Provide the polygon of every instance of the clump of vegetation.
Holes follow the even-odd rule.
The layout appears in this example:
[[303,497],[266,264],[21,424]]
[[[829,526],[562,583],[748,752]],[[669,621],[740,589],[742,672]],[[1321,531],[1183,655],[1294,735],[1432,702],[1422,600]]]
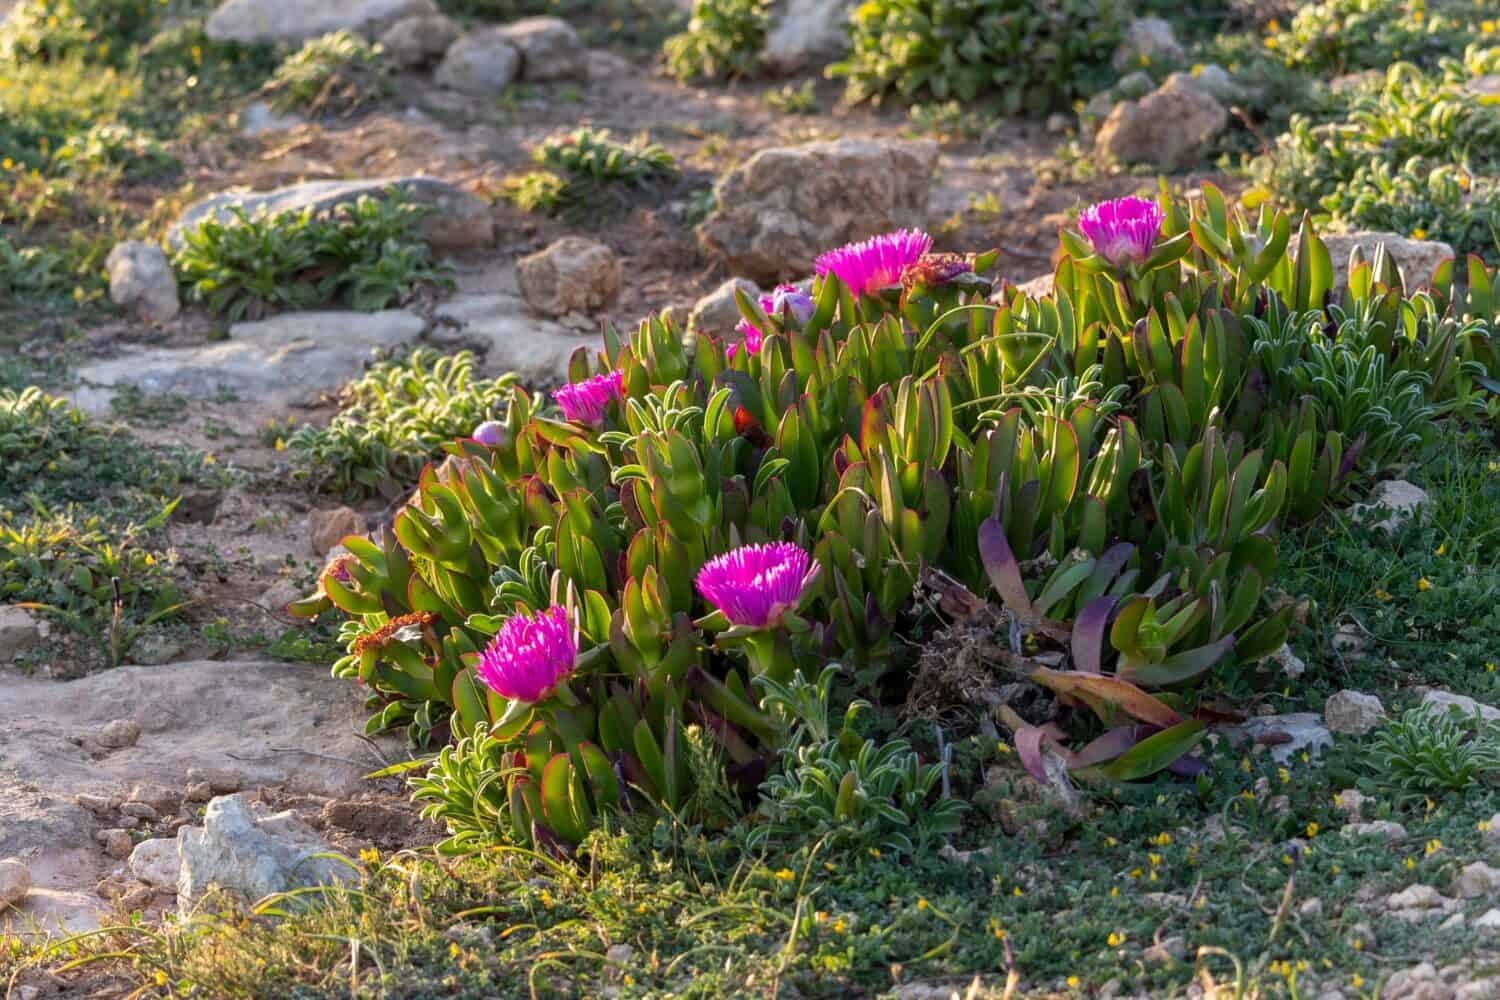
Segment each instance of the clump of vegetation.
[[1478,39],[1484,19],[1495,16],[1484,5],[1462,0],[1323,0],[1301,6],[1284,31],[1276,21],[1270,23],[1264,44],[1281,57],[1287,65],[1317,76],[1332,76],[1367,69],[1384,69],[1399,60],[1433,68],[1443,59],[1460,56],[1467,45]]
[[445,357],[428,348],[420,348],[403,360],[382,362],[342,391],[340,413],[325,427],[302,426],[285,441],[295,455],[299,474],[321,488],[334,489],[352,499],[374,495],[392,498],[409,489],[427,463],[442,456],[444,446],[471,434],[475,427],[501,414],[515,384],[514,375],[489,380],[478,375],[474,357],[468,351]]
[[1500,724],[1487,723],[1476,716],[1465,718],[1460,711],[1434,706],[1425,706],[1408,710],[1398,719],[1389,721],[1375,733],[1369,759],[1373,776],[1383,790],[1400,803],[1418,802],[1451,793],[1463,794],[1486,776],[1500,772]]
[[316,115],[353,113],[386,97],[393,89],[380,47],[349,31],[339,31],[308,40],[300,49],[282,61],[264,88],[274,110],[280,113],[300,112]]
[[39,60],[51,61],[70,56],[83,56],[98,62],[122,61],[129,57],[131,47],[143,40],[158,22],[162,6],[157,0],[23,0],[0,25],[0,59],[7,61]]
[[769,0],[695,0],[690,21],[686,30],[667,39],[664,48],[669,72],[679,80],[735,78],[750,75],[757,68],[769,24]]
[[982,0],[958,5],[943,0],[875,0],[859,5],[851,16],[852,54],[845,60],[829,67],[830,74],[845,77],[850,101],[880,100],[892,92],[907,100],[993,99],[1004,113],[1038,114],[1071,105],[1114,81],[1110,61],[1130,10],[1119,0]]
[[1448,242],[1460,253],[1480,253],[1492,262],[1500,259],[1500,153],[1500,106],[1472,91],[1470,81],[1500,66],[1492,51],[1474,50],[1466,64],[1448,62],[1440,74],[1428,74],[1405,62],[1391,67],[1381,88],[1355,95],[1344,119],[1322,124],[1294,115],[1288,132],[1278,139],[1275,152],[1256,162],[1255,176],[1289,204],[1320,206],[1331,218],[1357,228],[1381,230]]
[[318,216],[311,211],[253,216],[238,208],[229,222],[211,218],[185,233],[171,260],[188,297],[233,320],[256,318],[276,309],[301,309],[332,302],[345,302],[354,309],[376,311],[406,298],[420,285],[450,286],[447,267],[433,260],[431,249],[419,229],[431,207],[413,201],[398,189],[391,189],[380,198],[365,197]]
[[622,195],[677,176],[675,160],[665,148],[642,137],[629,143],[614,140],[609,131],[585,125],[571,132],[549,138],[533,151],[533,160],[542,168],[509,180],[504,195],[525,211],[541,211],[575,217],[585,212],[601,208],[610,192]]

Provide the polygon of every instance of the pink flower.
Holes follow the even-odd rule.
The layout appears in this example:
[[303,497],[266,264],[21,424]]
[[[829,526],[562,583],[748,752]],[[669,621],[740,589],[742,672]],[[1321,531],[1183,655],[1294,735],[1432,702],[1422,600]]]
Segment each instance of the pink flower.
[[739,348],[743,345],[748,354],[758,354],[763,344],[763,336],[761,331],[747,320],[741,320],[736,327],[736,332],[741,335],[742,340],[728,345],[727,350],[727,358],[732,361],[736,355]]
[[821,276],[832,273],[855,294],[873,294],[883,288],[900,282],[906,268],[917,262],[932,247],[932,238],[919,230],[900,230],[848,245],[820,256],[816,262],[816,273]]
[[712,559],[703,566],[696,578],[697,589],[707,602],[718,608],[735,625],[762,627],[779,625],[785,614],[797,606],[804,589],[816,572],[807,553],[793,543],[778,543],[745,545]]
[[577,648],[566,610],[559,606],[553,606],[533,617],[518,613],[506,622],[478,658],[476,670],[480,681],[496,693],[511,700],[532,703],[542,700],[573,672],[576,664]]
[[790,284],[783,284],[776,287],[770,295],[760,297],[759,304],[763,312],[772,317],[781,316],[784,311],[800,325],[806,324],[815,312],[815,304],[809,293]]
[[1164,213],[1155,202],[1135,197],[1127,197],[1094,204],[1082,212],[1079,221],[1080,229],[1098,254],[1117,267],[1145,262],[1150,255],[1164,220]]
[[590,378],[580,383],[565,385],[556,391],[555,398],[567,420],[595,425],[601,424],[609,403],[623,395],[623,372],[615,371]]
[[504,441],[506,434],[506,427],[498,421],[485,421],[475,428],[471,437],[474,442],[490,447],[499,446]]

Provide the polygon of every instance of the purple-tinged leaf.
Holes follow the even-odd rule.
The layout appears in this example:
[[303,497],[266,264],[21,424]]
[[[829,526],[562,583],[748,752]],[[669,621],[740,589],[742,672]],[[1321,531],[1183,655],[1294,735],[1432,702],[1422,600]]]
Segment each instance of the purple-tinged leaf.
[[1095,599],[1082,609],[1075,620],[1072,633],[1071,649],[1075,668],[1082,673],[1101,674],[1103,648],[1110,616],[1118,602],[1115,597],[1106,595]]
[[987,574],[1005,606],[1017,617],[1029,621],[1035,617],[1035,612],[1026,593],[1019,566],[1006,537],[1004,525],[993,517],[982,522],[979,532],[979,551]]
[[1031,726],[1026,726],[1014,732],[1014,742],[1023,767],[1034,778],[1044,783],[1047,779],[1042,750],[1044,735],[1041,729]]
[[1071,756],[1070,767],[1079,768],[1093,766],[1117,758],[1131,749],[1148,736],[1161,730],[1153,726],[1132,724],[1111,729]]
[[1193,778],[1208,771],[1208,765],[1201,757],[1190,755],[1183,755],[1168,765],[1167,770],[1174,775],[1181,777]]
[[1118,781],[1133,781],[1157,773],[1182,758],[1199,743],[1206,729],[1205,723],[1196,719],[1187,719],[1142,740],[1135,746],[1120,756],[1096,769],[1101,776]]

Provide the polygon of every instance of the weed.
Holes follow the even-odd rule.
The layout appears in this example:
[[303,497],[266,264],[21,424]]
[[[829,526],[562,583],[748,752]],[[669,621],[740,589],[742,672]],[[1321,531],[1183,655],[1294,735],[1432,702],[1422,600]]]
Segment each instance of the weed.
[[284,114],[299,112],[315,115],[335,114],[346,115],[362,109],[384,98],[392,89],[388,70],[379,47],[348,31],[340,31],[309,40],[297,51],[283,60],[264,87],[274,110]]

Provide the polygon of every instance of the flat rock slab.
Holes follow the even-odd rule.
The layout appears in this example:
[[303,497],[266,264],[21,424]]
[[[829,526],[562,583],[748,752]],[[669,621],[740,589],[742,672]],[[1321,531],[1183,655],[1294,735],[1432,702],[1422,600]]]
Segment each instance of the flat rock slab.
[[291,313],[231,327],[229,340],[191,348],[154,348],[80,366],[77,374],[80,386],[73,394],[74,403],[90,414],[107,414],[112,396],[124,387],[134,387],[149,395],[173,394],[198,401],[232,396],[277,411],[337,389],[361,373],[373,350],[391,350],[416,338],[426,326],[421,318],[405,311],[393,310],[376,313],[337,311]]
[[487,246],[494,241],[494,222],[488,205],[478,197],[451,184],[431,177],[391,177],[383,178],[335,181],[312,181],[263,192],[239,190],[218,193],[188,206],[166,234],[169,247],[180,247],[184,233],[195,229],[211,218],[228,225],[235,221],[234,209],[239,208],[251,217],[309,210],[317,216],[366,196],[383,199],[391,188],[402,190],[412,200],[429,206],[436,210],[424,220],[425,234],[436,250],[448,250]]
[[548,385],[566,380],[568,358],[581,346],[596,352],[602,344],[598,336],[581,336],[557,323],[537,318],[519,296],[501,292],[462,294],[441,305],[437,311],[437,318],[454,326],[446,332],[485,346],[485,369],[490,373],[516,372],[526,381]]
[[348,30],[373,38],[403,18],[439,14],[432,0],[281,0],[227,0],[206,20],[205,33],[214,40],[247,43],[301,42],[333,31]]
[[[358,686],[332,678],[324,667],[266,662],[194,661],[155,667],[122,667],[66,683],[5,673],[4,725],[0,727],[0,857],[19,856],[31,869],[35,886],[22,907],[0,918],[0,936],[9,919],[16,930],[61,925],[77,930],[94,926],[101,902],[92,887],[114,863],[93,846],[100,820],[73,801],[80,793],[117,798],[141,783],[183,788],[190,767],[235,773],[246,787],[280,785],[311,794],[341,796],[367,786],[362,777],[383,763],[361,736],[365,714]],[[101,747],[92,736],[114,719],[133,719],[142,732],[134,746],[112,750]],[[393,742],[384,751],[392,760],[400,757]]]

